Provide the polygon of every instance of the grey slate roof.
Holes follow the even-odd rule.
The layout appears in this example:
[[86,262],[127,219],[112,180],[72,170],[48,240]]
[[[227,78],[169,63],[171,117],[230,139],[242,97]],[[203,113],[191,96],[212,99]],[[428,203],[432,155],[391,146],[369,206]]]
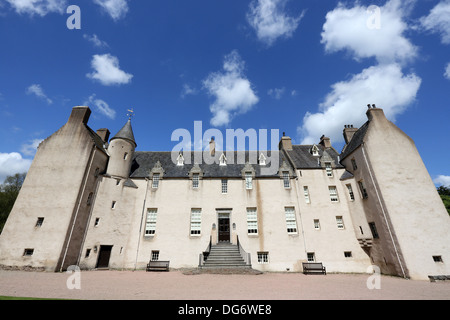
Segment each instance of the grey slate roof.
[[[316,145],[319,149],[319,156],[313,156],[310,151],[313,145],[293,145],[293,150],[285,151],[292,160],[296,169],[320,169],[322,168],[318,159],[323,156],[325,149],[322,145]],[[335,162],[337,168],[343,168],[343,166],[339,163],[338,159],[339,155],[334,148],[329,148],[325,150],[328,151],[327,152]]]
[[[194,159],[194,152],[191,153],[190,163],[185,158],[185,165],[179,166],[172,161],[171,152],[135,152],[131,169],[130,178],[142,178],[149,177],[152,169],[159,160],[164,171],[163,178],[185,178],[189,177],[189,173],[195,164]],[[325,150],[323,146],[318,145],[319,149],[319,156],[313,156],[310,152],[312,145],[294,145],[292,150],[278,153],[278,165],[271,175],[263,175],[261,172],[261,166],[253,161],[250,161],[255,172],[255,177],[275,177],[279,174],[278,169],[285,161],[288,166],[298,169],[318,169],[323,170],[318,160],[323,155]],[[207,164],[202,161],[199,165],[203,173],[203,178],[218,178],[222,177],[233,178],[242,178],[242,170],[249,159],[250,154],[256,158],[253,159],[258,159],[261,152],[233,152],[234,160],[234,164],[231,164],[229,158],[226,166],[221,166],[217,163]],[[328,154],[335,162],[337,168],[344,168],[338,161],[339,155],[332,147],[326,150]],[[237,164],[237,153],[245,154],[245,162],[241,161]],[[271,152],[262,152],[267,154],[267,161],[271,157]],[[217,160],[223,152],[215,152]],[[270,168],[270,162],[265,166]]]
[[356,131],[351,140],[344,148],[342,151],[341,156],[341,160],[343,160],[359,147],[364,141],[364,138],[367,132],[369,125],[370,121],[368,121]]
[[137,145],[134,136],[131,124],[131,120],[130,118],[127,122],[111,140],[117,139],[119,138],[127,140],[131,142],[135,145],[135,148]]
[[[135,152],[132,164],[130,178],[142,178],[149,177],[149,173],[158,161],[160,162],[164,172],[163,178],[185,178],[189,177],[189,172],[194,166],[194,152],[191,153],[190,165],[188,163],[186,158],[184,166],[177,166],[177,164],[172,161],[171,152]],[[234,164],[231,164],[229,158],[226,166],[221,166],[217,163],[210,164],[202,163],[198,163],[203,173],[203,178],[218,178],[222,177],[233,178],[242,178],[242,170],[245,166],[245,163],[237,163],[237,152],[233,152],[234,156]],[[261,166],[258,164],[252,164],[253,169],[254,167],[256,177],[271,177],[266,175],[261,175]],[[280,151],[279,156],[279,165],[281,165],[283,160],[286,160],[284,155]],[[245,162],[249,160],[249,152],[244,152],[245,156]],[[217,160],[223,152],[216,152]],[[254,154],[258,160],[260,152]],[[279,166],[278,166],[274,175],[270,176],[276,176]],[[267,158],[268,160],[271,154],[269,151]],[[269,163],[266,167],[270,167]]]

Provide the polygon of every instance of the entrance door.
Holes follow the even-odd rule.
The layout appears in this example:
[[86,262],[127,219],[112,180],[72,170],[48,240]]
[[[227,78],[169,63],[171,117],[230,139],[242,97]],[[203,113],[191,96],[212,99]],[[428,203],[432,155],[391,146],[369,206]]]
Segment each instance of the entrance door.
[[108,268],[109,266],[109,262],[111,254],[112,248],[112,246],[105,246],[101,245],[100,248],[97,264],[96,268]]
[[230,220],[229,216],[220,216],[218,221],[219,231],[219,242],[221,241],[225,241],[229,242],[230,240]]

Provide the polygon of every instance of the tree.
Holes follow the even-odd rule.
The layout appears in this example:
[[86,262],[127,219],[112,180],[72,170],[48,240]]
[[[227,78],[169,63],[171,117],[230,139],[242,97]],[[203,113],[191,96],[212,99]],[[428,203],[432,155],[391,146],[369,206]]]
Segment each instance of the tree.
[[438,192],[441,197],[442,201],[443,201],[446,208],[450,216],[450,187],[441,186],[437,188]]
[[12,176],[8,176],[0,187],[0,234],[12,209],[25,179],[26,173],[19,173]]

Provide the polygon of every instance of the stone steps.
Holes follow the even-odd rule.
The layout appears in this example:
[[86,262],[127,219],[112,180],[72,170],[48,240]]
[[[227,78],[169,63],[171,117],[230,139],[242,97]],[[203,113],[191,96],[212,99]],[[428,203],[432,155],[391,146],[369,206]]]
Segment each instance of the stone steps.
[[250,268],[251,266],[246,264],[239,251],[237,245],[233,245],[228,243],[221,243],[213,246],[212,245],[210,253],[207,259],[202,266],[202,268]]

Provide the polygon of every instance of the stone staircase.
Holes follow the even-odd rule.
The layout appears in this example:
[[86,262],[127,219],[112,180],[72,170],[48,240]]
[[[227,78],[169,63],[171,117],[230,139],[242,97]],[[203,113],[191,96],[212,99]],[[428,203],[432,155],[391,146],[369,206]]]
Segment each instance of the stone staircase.
[[207,259],[201,267],[204,268],[251,268],[251,264],[246,264],[240,253],[237,245],[230,244],[229,242],[224,242],[216,245],[212,245],[210,253]]

